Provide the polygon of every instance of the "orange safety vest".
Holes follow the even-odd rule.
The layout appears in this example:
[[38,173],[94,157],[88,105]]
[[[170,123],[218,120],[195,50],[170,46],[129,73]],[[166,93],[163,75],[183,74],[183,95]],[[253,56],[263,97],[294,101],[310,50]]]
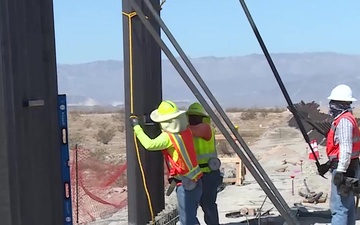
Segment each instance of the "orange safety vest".
[[327,144],[326,149],[327,155],[330,161],[337,161],[339,158],[339,154],[340,148],[338,143],[334,143],[335,130],[341,119],[344,118],[348,119],[352,124],[353,126],[353,137],[352,156],[351,160],[352,159],[358,158],[360,154],[360,132],[357,121],[356,120],[354,116],[349,112],[345,112],[333,121],[330,131],[328,132],[327,139]]
[[167,166],[169,171],[169,175],[181,181],[183,177],[187,177],[191,180],[196,181],[200,179],[203,174],[198,164],[196,156],[195,148],[193,142],[193,137],[190,129],[189,128],[177,134],[169,133],[168,134],[175,150],[178,154],[178,158],[175,162],[172,157],[166,149],[162,151]]

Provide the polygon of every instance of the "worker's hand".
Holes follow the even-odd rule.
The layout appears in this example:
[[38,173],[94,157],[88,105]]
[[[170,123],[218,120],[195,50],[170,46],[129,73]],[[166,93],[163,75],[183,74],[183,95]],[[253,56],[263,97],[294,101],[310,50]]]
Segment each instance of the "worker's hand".
[[335,186],[339,187],[343,184],[345,184],[345,177],[343,172],[336,172],[336,173],[333,179],[333,182]]
[[355,179],[357,180],[353,182],[352,185],[353,191],[355,195],[359,195],[360,193],[360,184],[359,180]]
[[327,163],[322,164],[318,167],[318,171],[319,175],[323,176],[323,175],[329,171],[330,167],[330,162],[325,162]]
[[130,124],[133,126],[131,127],[136,127],[134,126],[139,125],[139,121],[137,116],[135,115],[131,115],[129,118]]

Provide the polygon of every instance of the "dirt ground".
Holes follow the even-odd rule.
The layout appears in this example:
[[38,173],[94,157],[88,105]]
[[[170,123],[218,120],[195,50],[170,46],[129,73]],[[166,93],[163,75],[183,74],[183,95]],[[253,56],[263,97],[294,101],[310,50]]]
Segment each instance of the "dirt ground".
[[[287,126],[287,122],[292,116],[288,111],[280,112],[257,112],[253,113],[231,112],[227,113],[233,124],[238,125],[240,133],[276,187],[290,207],[297,203],[301,203],[303,199],[298,194],[298,190],[304,190],[304,178],[311,191],[329,194],[330,180],[322,178],[316,174],[316,168],[314,162],[308,159],[307,145],[299,131]],[[125,160],[125,147],[124,117],[122,113],[112,114],[82,114],[69,112],[69,136],[71,145],[78,144],[93,151],[95,156],[104,161],[117,163]],[[260,208],[264,211],[274,208],[269,212],[273,215],[262,218],[262,224],[283,224],[278,218],[279,214],[270,200],[266,196],[251,174],[247,171],[244,184],[240,186],[230,185],[218,194],[218,202],[220,220],[221,224],[235,225],[240,224],[246,224],[255,217],[247,216],[232,218],[227,218],[225,214],[245,208],[255,209]],[[127,211],[126,207],[105,221],[98,220],[92,225],[114,225],[127,224]],[[302,203],[308,211],[325,211],[329,209],[329,199],[325,203],[313,204]],[[315,216],[311,218],[299,217],[301,224],[329,224],[329,220]],[[174,194],[166,198],[167,208],[175,207],[176,201]],[[227,144],[217,144],[220,155],[224,150],[233,151]],[[326,161],[324,148],[320,147],[321,163]],[[198,215],[200,222],[204,224],[202,211],[199,207]],[[294,176],[294,196],[292,192],[292,180],[289,176]],[[360,115],[360,110],[355,110],[354,115]],[[232,168],[232,165],[223,164],[223,167]],[[238,157],[233,153],[231,157]]]

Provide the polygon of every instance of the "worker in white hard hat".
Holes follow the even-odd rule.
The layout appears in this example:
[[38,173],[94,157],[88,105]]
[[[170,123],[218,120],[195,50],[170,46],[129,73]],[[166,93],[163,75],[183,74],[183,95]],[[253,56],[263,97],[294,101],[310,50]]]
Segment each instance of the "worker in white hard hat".
[[221,163],[217,156],[215,141],[215,130],[211,126],[211,121],[209,116],[201,104],[196,102],[189,106],[187,113],[190,128],[193,134],[193,139],[198,162],[202,172],[203,172],[202,181],[203,185],[202,194],[200,201],[200,205],[204,213],[204,220],[207,225],[218,225],[219,223],[218,208],[216,202],[218,188],[222,181],[220,173],[220,169]]
[[357,121],[353,115],[351,104],[356,100],[353,96],[351,88],[346,85],[342,84],[335,87],[328,98],[329,100],[329,114],[333,116],[334,120],[331,127],[330,131],[328,132],[326,150],[330,165],[330,170],[332,174],[330,206],[332,214],[331,225],[355,225],[356,217],[355,199],[354,196],[358,194],[356,188],[353,188],[354,185],[358,187],[358,184],[353,184],[348,180],[352,181],[356,180],[348,178],[359,178],[359,172],[360,138],[360,132]]

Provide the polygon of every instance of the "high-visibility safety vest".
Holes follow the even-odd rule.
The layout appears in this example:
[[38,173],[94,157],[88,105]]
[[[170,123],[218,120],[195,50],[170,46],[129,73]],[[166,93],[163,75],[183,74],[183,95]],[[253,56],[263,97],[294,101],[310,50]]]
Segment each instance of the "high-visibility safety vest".
[[194,137],[194,143],[198,162],[201,168],[202,172],[208,173],[212,171],[207,164],[208,164],[209,159],[213,158],[217,158],[217,155],[215,143],[215,131],[212,127],[212,135],[211,140],[207,141],[202,138]]
[[166,149],[162,151],[167,166],[169,171],[169,175],[179,180],[181,180],[185,177],[193,181],[197,181],[201,178],[203,174],[199,166],[196,158],[196,154],[193,142],[193,138],[191,130],[189,128],[177,134],[168,133],[170,139],[177,154],[177,157],[172,157]]
[[353,127],[353,133],[352,131],[353,137],[352,155],[351,159],[354,159],[359,157],[360,153],[360,131],[358,127],[358,124],[354,116],[349,112],[345,112],[333,121],[330,131],[328,132],[326,149],[327,155],[330,161],[336,161],[339,159],[339,155],[340,149],[339,144],[334,142],[335,130],[341,119],[345,118],[349,120],[352,123]]

